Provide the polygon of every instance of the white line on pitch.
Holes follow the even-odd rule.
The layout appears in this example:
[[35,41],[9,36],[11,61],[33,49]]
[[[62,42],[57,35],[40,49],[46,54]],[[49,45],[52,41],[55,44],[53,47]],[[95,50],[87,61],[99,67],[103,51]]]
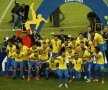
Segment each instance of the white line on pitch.
[[7,7],[2,15],[0,19],[0,23],[1,23],[6,14],[8,10],[12,4],[14,0],[11,0]]
[[[51,29],[49,30],[57,29],[61,29],[59,28],[63,29],[76,28],[82,27],[86,27],[88,25],[83,25],[79,26],[75,26],[65,27],[61,27],[49,28],[44,28],[41,30],[48,30]],[[11,31],[13,30],[11,29],[0,29],[0,32]]]
[[80,26],[75,26],[65,27],[61,27],[49,28],[44,28],[41,30],[53,29],[61,29],[59,28],[64,29],[73,28],[82,27],[86,27],[88,25],[82,25]]

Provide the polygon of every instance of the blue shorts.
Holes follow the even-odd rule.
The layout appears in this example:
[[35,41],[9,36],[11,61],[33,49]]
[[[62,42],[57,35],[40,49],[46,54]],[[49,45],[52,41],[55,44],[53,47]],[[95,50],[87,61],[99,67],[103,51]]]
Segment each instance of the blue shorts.
[[67,63],[68,68],[72,67],[72,62],[70,60],[69,63]]
[[45,63],[46,63],[47,59],[45,60],[40,60],[40,62]]
[[87,65],[88,71],[92,71],[91,70],[93,67],[93,62],[88,62]]
[[54,70],[48,69],[48,73],[58,73],[58,70]]
[[87,68],[87,60],[83,60],[84,66],[83,65],[85,71]]
[[73,67],[72,69],[72,73],[74,73],[76,78],[76,79],[80,79],[81,75],[81,72],[76,71]]
[[21,67],[23,67],[23,62],[16,62],[15,60],[14,65],[14,67],[17,67],[19,65]]
[[86,62],[87,64],[87,60],[83,60],[84,65]]
[[102,52],[106,51],[107,50],[107,46],[105,42],[104,44],[99,44],[98,46]]
[[7,66],[14,66],[15,59],[13,58],[8,58],[7,62]]
[[68,69],[63,69],[65,70],[59,69],[58,73],[59,77],[63,77],[61,76],[65,75],[63,76],[68,77]]
[[32,66],[38,67],[38,63],[33,61],[30,61],[29,63],[30,67],[34,67]]
[[104,64],[96,64],[95,67],[95,71],[99,70],[103,71],[104,69]]
[[55,57],[56,55],[56,57],[60,54],[56,53],[52,53],[52,57]]
[[26,60],[23,61],[23,66],[26,67],[28,66],[28,61]]

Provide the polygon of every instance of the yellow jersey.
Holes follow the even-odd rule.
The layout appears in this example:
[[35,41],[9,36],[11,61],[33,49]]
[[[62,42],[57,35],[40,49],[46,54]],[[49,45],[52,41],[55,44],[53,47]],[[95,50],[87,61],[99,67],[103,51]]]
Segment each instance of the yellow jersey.
[[71,46],[74,51],[76,47],[75,48],[75,43],[71,42],[69,42],[68,46],[69,44],[70,48]]
[[23,57],[24,53],[20,52],[18,55],[15,51],[13,54],[15,58],[15,61],[18,62],[22,62],[23,61]]
[[40,55],[41,55],[40,59],[43,60],[47,60],[49,58],[49,54],[50,48],[49,47],[45,48],[42,47],[42,50],[40,50]]
[[42,46],[43,46],[43,42],[46,42],[46,45],[49,46],[49,39],[44,39],[46,40],[39,40],[39,41],[41,45]]
[[98,52],[100,53],[96,54],[97,64],[104,64],[104,58],[102,52]]
[[39,61],[41,56],[40,55],[36,56],[35,55],[33,52],[29,57],[29,60],[32,61],[37,61],[35,62]]
[[58,39],[56,42],[53,38],[51,41],[52,48],[52,52],[55,53],[59,53],[61,46],[61,40]]
[[103,35],[101,35],[97,33],[95,33],[94,40],[95,47],[96,46],[98,46],[98,44],[104,44],[104,40],[102,36]]
[[92,62],[93,60],[92,61],[92,57],[89,56],[91,56],[90,51],[89,53],[86,49],[85,51],[82,58],[84,59],[82,60],[87,60],[87,62]]
[[91,48],[91,52],[95,52],[95,47],[92,41],[89,41],[89,44]]
[[89,41],[85,38],[84,37],[81,41],[79,37],[78,37],[75,42],[75,46],[79,45],[82,40],[84,43],[84,44]]
[[[81,46],[78,46],[78,48],[77,46],[75,50],[78,54],[79,52],[80,57],[82,57],[82,53],[83,54],[81,50],[82,49]],[[87,46],[84,46],[85,49],[87,49]]]
[[73,50],[70,51],[72,52],[66,51],[66,57],[69,58],[74,55],[75,51]]
[[24,53],[23,58],[22,56],[22,60],[28,60],[27,53],[28,53],[28,49],[30,49],[26,46],[24,46],[21,48],[21,52]]
[[31,47],[30,50],[31,53],[35,53],[34,52],[39,50],[41,48],[37,47],[34,49]]
[[49,64],[49,68],[52,70],[56,70],[57,68],[57,63],[59,63],[59,61],[58,60],[54,60],[54,62],[51,62],[51,60],[48,60],[45,62]]
[[8,56],[7,54],[8,58],[14,58],[13,53],[16,52],[16,46],[14,44],[11,48],[8,44],[7,47],[8,48],[6,48],[8,52]]
[[78,58],[77,60],[73,59],[72,62],[72,64],[74,65],[74,69],[77,71],[80,71],[82,69],[82,65],[83,63],[82,58]]
[[58,58],[57,56],[59,63],[59,69],[67,69],[67,65],[66,60],[67,62],[67,57],[65,57],[59,56]]

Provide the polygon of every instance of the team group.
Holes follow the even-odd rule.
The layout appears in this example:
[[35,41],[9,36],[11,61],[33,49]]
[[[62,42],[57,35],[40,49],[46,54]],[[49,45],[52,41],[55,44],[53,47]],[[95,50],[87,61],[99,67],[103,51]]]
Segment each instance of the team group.
[[[16,79],[17,75],[17,69],[19,65],[20,71],[20,78],[23,79],[24,79],[25,75],[23,70],[27,63],[28,67],[28,76],[27,81],[31,81],[30,80],[32,77],[32,67],[35,67],[36,70],[35,75],[35,79],[38,80],[40,79],[41,75],[45,76],[45,79],[48,80],[50,76],[49,75],[51,72],[54,77],[59,77],[60,83],[59,87],[63,86],[63,84],[64,84],[67,89],[68,87],[67,83],[72,81],[72,79],[76,79],[78,80],[81,78],[82,74],[82,72],[84,72],[84,76],[83,74],[84,79],[87,79],[87,82],[91,82],[91,81],[95,82],[98,81],[98,74],[100,71],[101,79],[101,84],[104,84],[104,63],[105,49],[106,49],[104,40],[101,34],[95,33],[93,30],[89,31],[90,39],[88,39],[84,38],[83,32],[82,34],[81,32],[77,38],[69,37],[67,38],[62,29],[60,32],[62,34],[58,35],[52,34],[53,39],[50,40],[45,37],[45,34],[43,35],[41,39],[40,39],[36,42],[33,42],[30,48],[29,48],[21,43],[23,42],[18,42],[15,46],[13,43],[12,39],[10,39],[8,40],[7,51],[7,61],[6,74],[6,78],[9,74],[9,65],[13,65],[14,67],[13,75],[13,79]],[[63,76],[65,77],[65,83],[63,83]],[[94,71],[92,70],[95,64]],[[37,44],[37,42],[40,43],[41,44]]]

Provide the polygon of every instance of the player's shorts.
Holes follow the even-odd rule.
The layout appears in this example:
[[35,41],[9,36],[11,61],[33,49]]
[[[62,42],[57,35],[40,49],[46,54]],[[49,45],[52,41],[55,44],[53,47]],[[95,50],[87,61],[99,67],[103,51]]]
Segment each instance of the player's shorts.
[[23,66],[26,67],[28,67],[28,61],[26,60],[23,61]]
[[39,66],[37,62],[33,61],[30,61],[29,63],[30,67],[34,67],[32,66],[38,67]]
[[86,64],[87,62],[87,60],[83,60],[83,63]]
[[68,69],[59,69],[58,73],[59,77],[62,77],[64,75],[66,77],[68,77]]
[[76,71],[73,67],[72,69],[72,73],[74,73],[76,78],[76,79],[80,79],[81,75],[81,72]]
[[58,73],[58,70],[54,70],[48,69],[48,73]]
[[56,53],[52,53],[52,57],[55,57],[56,55],[56,57],[60,54]]
[[44,60],[40,60],[41,63],[46,63],[46,62],[48,59]]
[[104,71],[104,64],[96,64],[95,67],[95,71],[99,70]]
[[102,52],[107,50],[107,46],[105,42],[104,44],[99,44],[98,46]]
[[14,66],[15,59],[13,58],[8,58],[7,63],[8,67],[10,64],[10,66]]
[[68,66],[72,66],[72,62],[70,61],[69,60]]
[[19,65],[21,67],[23,67],[23,62],[16,62],[15,60],[14,65],[14,67],[17,67]]
[[88,71],[92,71],[91,70],[93,67],[93,62],[88,62],[87,65]]

